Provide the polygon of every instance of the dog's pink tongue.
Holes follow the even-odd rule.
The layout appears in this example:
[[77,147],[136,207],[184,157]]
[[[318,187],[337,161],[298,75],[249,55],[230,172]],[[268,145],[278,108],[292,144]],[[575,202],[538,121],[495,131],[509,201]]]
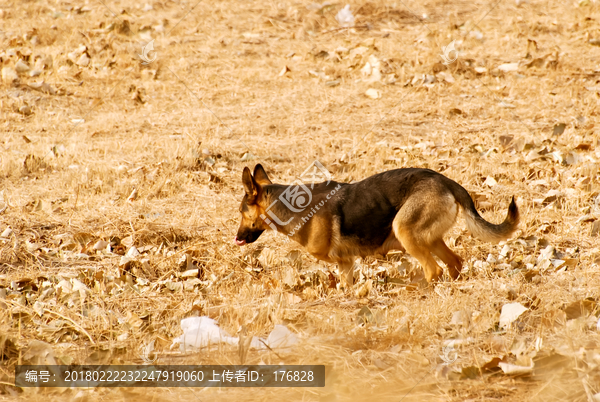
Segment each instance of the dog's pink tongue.
[[242,246],[246,244],[246,241],[244,240],[239,240],[237,239],[239,238],[235,237],[234,241],[238,246]]

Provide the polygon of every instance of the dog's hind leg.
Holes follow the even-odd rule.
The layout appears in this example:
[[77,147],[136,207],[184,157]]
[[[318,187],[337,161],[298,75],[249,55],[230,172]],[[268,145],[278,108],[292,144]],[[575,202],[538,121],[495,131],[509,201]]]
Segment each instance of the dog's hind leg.
[[425,276],[428,282],[437,281],[442,276],[443,272],[442,268],[437,263],[430,252],[430,246],[424,243],[423,239],[418,239],[406,230],[401,229],[395,232],[403,246],[410,255],[417,259],[424,269]]
[[452,195],[436,182],[423,184],[423,188],[413,194],[402,206],[394,219],[392,226],[394,233],[407,252],[418,260],[423,268],[428,282],[436,281],[442,276],[443,271],[434,258],[432,252],[439,256],[449,267],[452,277],[458,276],[460,265],[455,254],[450,251],[443,242],[443,235],[454,225],[458,212],[458,208]]
[[437,239],[432,245],[432,252],[437,256],[448,266],[449,274],[453,279],[457,279],[460,274],[462,270],[462,259],[450,249],[448,248],[443,239]]

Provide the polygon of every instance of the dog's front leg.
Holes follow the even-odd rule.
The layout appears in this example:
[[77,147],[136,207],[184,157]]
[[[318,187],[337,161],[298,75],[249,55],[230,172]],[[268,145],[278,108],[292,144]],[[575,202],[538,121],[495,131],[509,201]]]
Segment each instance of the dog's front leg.
[[355,265],[353,260],[343,260],[337,262],[339,267],[340,279],[342,286],[351,289],[354,284],[354,265]]

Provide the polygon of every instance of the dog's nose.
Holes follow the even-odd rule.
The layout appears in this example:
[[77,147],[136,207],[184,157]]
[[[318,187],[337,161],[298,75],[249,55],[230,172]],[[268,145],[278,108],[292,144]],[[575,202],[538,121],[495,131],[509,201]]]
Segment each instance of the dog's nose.
[[244,240],[238,240],[237,235],[234,240],[235,244],[239,246],[242,246],[246,244],[246,241]]

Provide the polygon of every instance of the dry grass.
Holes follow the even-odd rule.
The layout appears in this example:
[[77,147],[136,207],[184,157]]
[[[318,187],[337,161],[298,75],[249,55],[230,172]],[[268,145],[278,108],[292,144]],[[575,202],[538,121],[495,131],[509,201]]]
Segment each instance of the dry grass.
[[[84,4],[66,1],[35,2],[10,0],[0,5],[1,68],[14,68],[20,58],[41,75],[0,82],[0,211],[0,234],[9,226],[14,233],[0,243],[0,361],[0,390],[6,399],[51,400],[283,400],[544,400],[592,401],[600,389],[600,333],[596,328],[600,283],[598,238],[591,235],[600,213],[598,132],[600,48],[589,42],[600,37],[600,5],[595,1],[501,1],[487,14],[496,2],[350,2],[357,19],[355,29],[340,29],[334,17],[343,4],[311,11],[309,2],[222,1],[177,3],[152,1],[152,11],[131,0]],[[430,167],[456,180],[476,196],[484,217],[495,222],[502,220],[511,195],[516,195],[524,219],[505,260],[494,262],[503,247],[478,242],[459,225],[450,235],[450,242],[467,263],[466,279],[426,289],[418,284],[419,270],[410,258],[364,261],[359,288],[374,284],[363,298],[335,290],[327,268],[304,252],[299,270],[289,278],[288,252],[298,248],[280,235],[264,234],[256,244],[240,249],[231,242],[238,226],[242,168],[260,161],[278,182],[288,183],[317,158],[341,181],[353,181],[393,167]],[[239,364],[238,349],[221,348],[184,355],[168,347],[180,333],[179,320],[194,314],[210,315],[234,335],[243,324],[254,335],[264,335],[283,322],[303,339],[292,352],[249,352],[247,363],[327,364],[328,373],[326,389],[210,389],[53,391],[24,392],[9,386],[15,363],[29,361],[31,340],[49,342],[59,362],[139,363],[140,347],[155,338],[161,362]],[[97,240],[124,239],[123,254],[131,244],[146,248],[139,261],[119,268],[120,258],[91,250]],[[521,377],[477,370],[495,356],[521,365],[533,358],[534,373]],[[530,308],[512,328],[500,332],[497,325],[502,305],[516,301]],[[469,340],[456,349],[459,359],[448,367],[440,363],[444,340]],[[551,270],[536,258],[550,244],[568,264]],[[458,61],[445,68],[439,55],[452,39],[462,40]],[[84,296],[47,291],[75,278],[89,287]],[[372,54],[380,61],[381,82],[368,83],[361,70]],[[157,60],[145,67],[136,56],[150,37],[156,39]],[[186,253],[200,273],[196,283],[180,277],[180,259]],[[357,312],[366,305],[376,317],[366,325],[358,325]],[[81,45],[87,46],[88,66],[77,65],[81,54],[68,56]],[[468,322],[451,324],[454,312],[467,310]],[[579,318],[572,304],[588,298],[587,308]],[[499,72],[498,65],[519,62],[518,71]],[[379,100],[363,95],[369,87],[381,91]],[[385,276],[411,286],[378,283]],[[563,134],[553,135],[555,125],[565,123]],[[244,162],[241,157],[249,151],[256,159]],[[33,89],[42,80],[51,86]],[[404,277],[397,267],[409,267]],[[419,21],[411,12],[428,17]]]

